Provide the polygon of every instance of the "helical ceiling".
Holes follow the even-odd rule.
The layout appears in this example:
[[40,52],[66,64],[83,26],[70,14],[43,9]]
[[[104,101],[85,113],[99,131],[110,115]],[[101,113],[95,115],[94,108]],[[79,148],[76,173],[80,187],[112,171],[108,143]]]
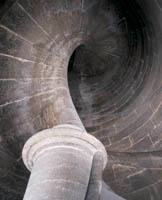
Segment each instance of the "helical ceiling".
[[[61,123],[63,119],[68,123],[77,125],[75,121],[68,121],[68,112],[65,118],[64,107],[58,117],[57,109],[60,105],[56,93],[64,94],[62,90],[56,91],[55,86],[61,84],[68,75],[68,82],[71,96],[77,111],[87,131],[101,140],[105,146],[109,156],[109,161],[103,176],[104,181],[118,194],[129,200],[162,200],[162,151],[162,56],[162,0],[54,0],[7,0],[1,2],[0,9],[0,143],[0,159],[0,199],[11,200],[18,200],[23,198],[29,174],[23,164],[21,157],[21,151],[26,140],[32,135],[39,131]],[[59,76],[64,71],[64,77]],[[63,97],[62,102],[67,101]],[[59,70],[55,69],[61,66]]]

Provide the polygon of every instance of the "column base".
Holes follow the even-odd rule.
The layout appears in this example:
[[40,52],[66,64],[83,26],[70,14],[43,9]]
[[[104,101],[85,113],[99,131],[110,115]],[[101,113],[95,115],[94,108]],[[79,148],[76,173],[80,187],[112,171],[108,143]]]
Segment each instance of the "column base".
[[103,156],[103,160],[104,162],[103,167],[105,168],[106,165],[108,160],[107,152],[106,152],[105,148],[101,142],[93,136],[89,134],[80,128],[76,126],[70,125],[65,125],[59,125],[54,127],[50,129],[46,129],[36,134],[29,139],[24,146],[22,154],[22,156],[24,163],[28,169],[28,170],[32,171],[33,164],[38,157],[46,151],[47,151],[58,146],[62,146],[67,145],[73,146],[74,149],[78,146],[82,146],[86,149],[90,151],[94,154],[97,152],[101,152]]

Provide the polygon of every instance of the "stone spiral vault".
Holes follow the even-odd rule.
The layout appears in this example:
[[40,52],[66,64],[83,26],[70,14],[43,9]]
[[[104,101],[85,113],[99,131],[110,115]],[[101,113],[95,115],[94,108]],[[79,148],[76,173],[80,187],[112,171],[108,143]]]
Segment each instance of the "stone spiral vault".
[[162,200],[162,90],[162,0],[52,0],[7,0],[0,4],[0,161],[0,200],[19,200],[23,198],[29,174],[22,161],[21,154],[25,142],[36,133],[43,130],[63,123],[80,127],[101,141],[105,145],[109,160],[103,175],[103,180],[115,193],[128,200]]

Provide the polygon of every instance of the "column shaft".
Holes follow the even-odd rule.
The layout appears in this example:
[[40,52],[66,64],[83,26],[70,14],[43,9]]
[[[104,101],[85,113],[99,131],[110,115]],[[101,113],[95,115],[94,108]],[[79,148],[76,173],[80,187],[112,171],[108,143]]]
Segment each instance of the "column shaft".
[[82,130],[75,127],[62,126],[64,127],[59,127],[45,130],[35,135],[27,141],[24,147],[23,152],[23,158],[25,164],[31,172],[31,174],[25,194],[24,199],[25,200],[87,200],[91,199],[98,200],[101,189],[102,171],[106,164],[107,160],[107,156],[104,148],[102,144],[95,138],[91,136]]
[[59,147],[48,151],[36,160],[33,168],[25,195],[24,200],[55,200],[53,199],[62,200],[84,200],[87,191],[87,187],[89,182],[92,160],[92,156],[87,153],[82,152],[78,149],[71,148],[67,147]]

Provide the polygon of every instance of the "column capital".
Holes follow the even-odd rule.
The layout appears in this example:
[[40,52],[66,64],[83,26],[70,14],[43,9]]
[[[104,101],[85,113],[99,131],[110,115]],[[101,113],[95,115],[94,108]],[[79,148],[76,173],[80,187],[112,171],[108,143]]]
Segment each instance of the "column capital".
[[41,131],[34,135],[25,143],[22,154],[23,159],[24,163],[29,170],[31,171],[33,166],[33,164],[37,159],[37,158],[43,154],[47,151],[54,150],[54,148],[67,147],[75,149],[79,149],[82,151],[87,151],[88,154],[95,155],[96,152],[101,152],[102,154],[104,163],[103,166],[105,168],[108,158],[105,148],[101,142],[93,136],[89,134],[84,130],[78,127],[77,126],[64,124],[65,125],[59,125],[52,128]]

